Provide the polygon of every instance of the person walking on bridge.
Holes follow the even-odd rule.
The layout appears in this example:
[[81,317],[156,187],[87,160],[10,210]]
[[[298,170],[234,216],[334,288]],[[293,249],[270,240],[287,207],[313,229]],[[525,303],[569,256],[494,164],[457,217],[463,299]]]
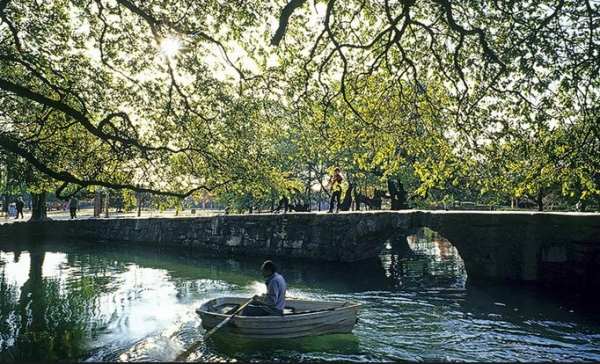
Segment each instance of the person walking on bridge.
[[330,177],[329,181],[329,185],[331,190],[331,196],[329,209],[328,213],[332,213],[333,211],[334,202],[336,202],[336,212],[339,212],[339,206],[341,197],[343,177],[342,177],[340,168],[335,167],[334,174]]
[[77,218],[76,213],[79,207],[79,203],[78,199],[74,196],[70,199],[69,203],[70,217],[72,219]]
[[16,215],[15,219],[18,219],[20,214],[21,218],[24,218],[23,212],[24,204],[22,197],[19,197],[16,202],[15,204],[16,206]]

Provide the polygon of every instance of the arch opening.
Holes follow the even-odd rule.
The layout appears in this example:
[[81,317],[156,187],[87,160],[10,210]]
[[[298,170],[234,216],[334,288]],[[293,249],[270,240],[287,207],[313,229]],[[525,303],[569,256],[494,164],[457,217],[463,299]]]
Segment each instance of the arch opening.
[[412,230],[408,235],[398,234],[389,239],[380,255],[382,265],[391,284],[394,289],[429,288],[451,288],[464,289],[467,281],[467,273],[463,259],[454,245],[446,238],[439,233],[427,227],[423,227]]

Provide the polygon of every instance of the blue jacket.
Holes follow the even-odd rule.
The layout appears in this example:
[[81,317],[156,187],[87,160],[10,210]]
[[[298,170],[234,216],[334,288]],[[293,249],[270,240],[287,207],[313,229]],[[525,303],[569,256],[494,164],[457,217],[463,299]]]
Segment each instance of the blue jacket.
[[265,283],[267,287],[267,293],[265,299],[265,303],[271,306],[275,307],[279,310],[283,311],[285,304],[285,298],[287,287],[286,282],[282,275],[276,272],[270,276],[266,279]]

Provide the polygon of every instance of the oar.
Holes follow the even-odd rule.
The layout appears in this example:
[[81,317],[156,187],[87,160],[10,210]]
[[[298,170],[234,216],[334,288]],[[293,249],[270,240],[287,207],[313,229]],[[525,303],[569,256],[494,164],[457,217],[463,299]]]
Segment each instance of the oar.
[[249,304],[254,300],[252,298],[246,302],[242,305],[232,314],[221,322],[216,326],[207,332],[202,340],[197,341],[193,344],[184,352],[176,357],[175,361],[182,361],[186,359],[189,355],[199,347],[200,347],[205,340],[212,335],[218,330],[225,325],[234,317],[238,314]]

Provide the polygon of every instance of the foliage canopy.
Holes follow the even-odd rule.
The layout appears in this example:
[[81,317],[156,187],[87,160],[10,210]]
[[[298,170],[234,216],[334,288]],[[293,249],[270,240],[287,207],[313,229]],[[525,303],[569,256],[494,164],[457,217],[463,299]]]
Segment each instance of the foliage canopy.
[[53,181],[59,193],[95,186],[146,192],[180,198],[209,190],[228,203],[241,207],[272,202],[288,191],[298,191],[305,198],[318,189],[333,166],[341,166],[357,190],[371,195],[393,178],[406,185],[414,198],[447,200],[457,193],[500,202],[524,196],[540,199],[553,192],[567,199],[586,201],[600,196],[600,61],[600,2],[587,0],[474,1],[422,0],[325,0],[253,1],[131,0],[25,1],[0,0],[0,148],[22,159]]

